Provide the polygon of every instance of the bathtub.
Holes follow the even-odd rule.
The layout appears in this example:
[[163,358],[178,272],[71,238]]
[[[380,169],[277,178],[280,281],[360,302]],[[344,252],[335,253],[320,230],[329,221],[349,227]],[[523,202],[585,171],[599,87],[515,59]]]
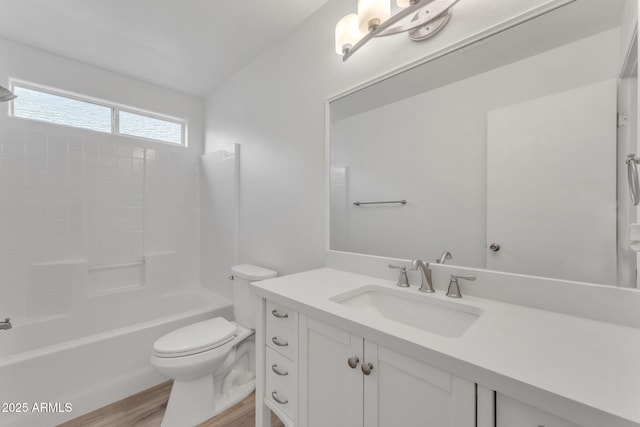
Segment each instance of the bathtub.
[[68,315],[52,316],[18,323],[10,330],[0,332],[0,426],[25,427],[48,427],[74,418],[166,380],[151,367],[149,359],[153,342],[162,335],[176,328],[219,315],[232,320],[232,306],[229,301],[202,288],[193,288],[160,295],[150,290],[141,290],[97,297],[81,309]]

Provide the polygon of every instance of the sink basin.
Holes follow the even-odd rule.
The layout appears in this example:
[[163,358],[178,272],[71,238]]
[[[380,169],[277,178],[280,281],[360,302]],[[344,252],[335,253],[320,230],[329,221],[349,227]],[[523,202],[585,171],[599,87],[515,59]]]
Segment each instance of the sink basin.
[[460,337],[483,313],[482,309],[464,304],[436,299],[429,295],[399,290],[373,285],[368,285],[330,298],[330,300],[344,306],[356,309],[363,313],[383,318],[446,337]]

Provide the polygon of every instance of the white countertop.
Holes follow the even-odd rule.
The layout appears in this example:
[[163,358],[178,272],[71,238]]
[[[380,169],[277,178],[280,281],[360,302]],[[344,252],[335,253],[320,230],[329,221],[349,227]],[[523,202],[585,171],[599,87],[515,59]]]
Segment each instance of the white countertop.
[[440,291],[434,294],[420,294],[415,286],[403,289],[396,287],[394,282],[328,268],[324,268],[259,282],[252,284],[252,290],[260,296],[282,304],[302,313],[439,367],[469,380],[587,426],[640,426],[640,330],[577,317],[469,296],[454,301],[483,309],[483,313],[461,337],[449,338],[398,323],[333,302],[329,298],[366,285],[387,286],[418,297],[451,300]]

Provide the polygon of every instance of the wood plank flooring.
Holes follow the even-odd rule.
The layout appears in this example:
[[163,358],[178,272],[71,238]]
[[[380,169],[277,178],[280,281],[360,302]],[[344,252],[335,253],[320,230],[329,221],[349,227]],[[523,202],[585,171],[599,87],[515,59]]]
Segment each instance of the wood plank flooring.
[[[161,384],[131,396],[59,425],[59,427],[159,427],[164,413],[169,396],[172,382],[168,381]],[[242,401],[215,417],[202,423],[197,427],[255,427],[255,392]],[[283,423],[273,414],[272,419],[272,427],[284,427]]]

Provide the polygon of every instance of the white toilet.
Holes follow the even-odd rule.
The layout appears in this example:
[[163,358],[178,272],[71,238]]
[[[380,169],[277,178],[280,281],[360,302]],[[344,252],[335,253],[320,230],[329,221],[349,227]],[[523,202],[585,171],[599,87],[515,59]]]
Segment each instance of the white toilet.
[[220,317],[196,323],[173,331],[161,337],[154,343],[151,364],[162,374],[174,380],[169,400],[161,427],[180,427],[197,425],[223,411],[249,395],[255,388],[255,341],[254,337],[255,313],[251,300],[248,283],[275,277],[277,272],[246,264],[232,267],[231,271],[234,279],[233,304],[235,323]]

